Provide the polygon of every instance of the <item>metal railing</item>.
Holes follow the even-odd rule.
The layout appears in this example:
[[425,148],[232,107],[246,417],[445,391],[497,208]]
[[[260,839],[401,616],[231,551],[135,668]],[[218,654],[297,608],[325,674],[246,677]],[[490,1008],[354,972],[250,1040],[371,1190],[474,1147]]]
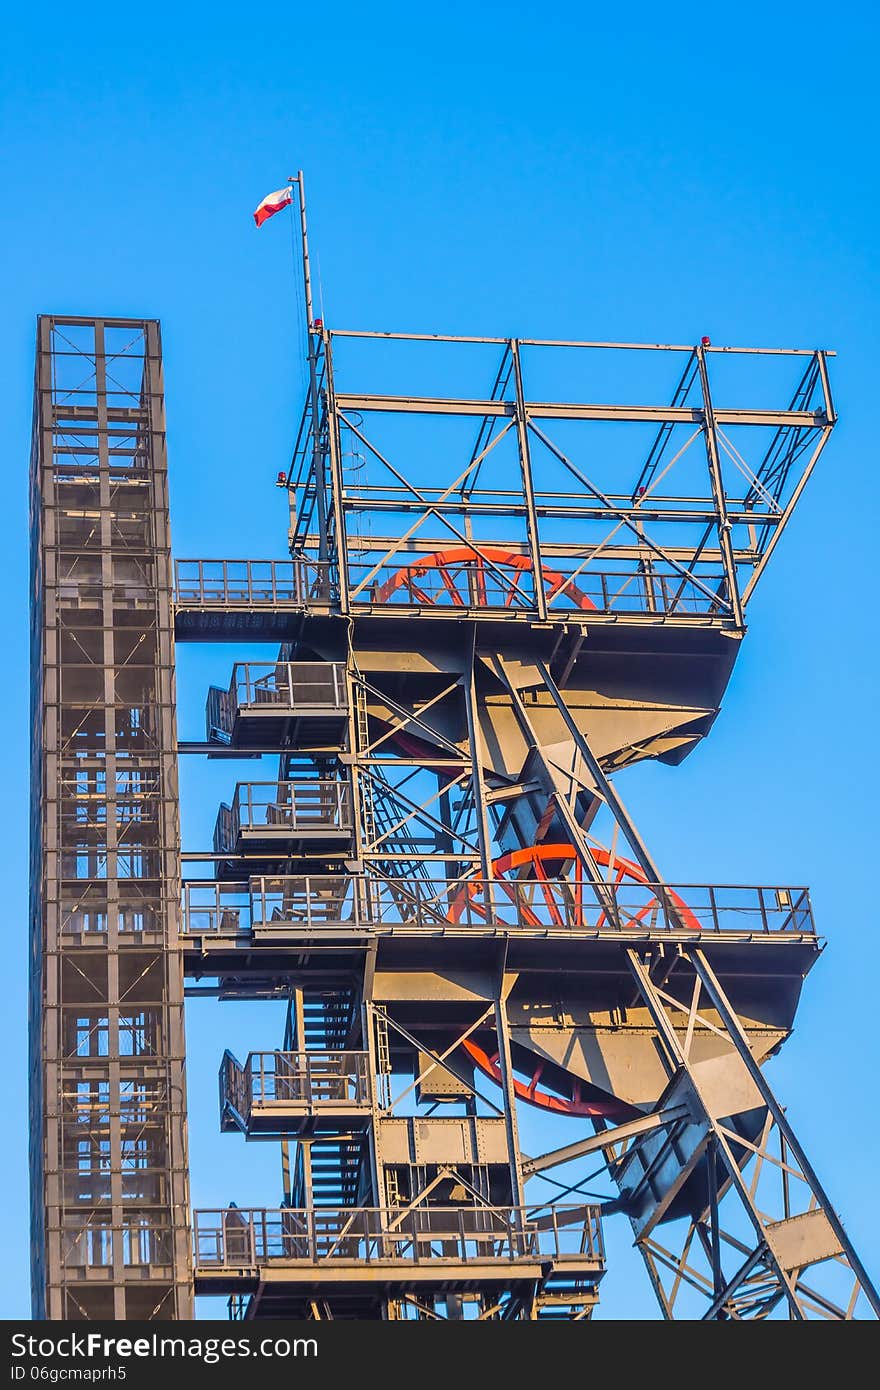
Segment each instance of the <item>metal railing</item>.
[[352,825],[350,787],[348,783],[333,779],[306,779],[301,781],[238,783],[232,805],[221,804],[215,828],[214,847],[217,853],[234,852],[239,836],[244,833],[257,832],[282,839],[290,835],[318,833],[322,831],[349,831]]
[[175,565],[175,602],[179,608],[234,607],[305,608],[314,603],[325,605],[336,597],[329,562],[298,558],[286,560],[176,560]]
[[[353,604],[451,609],[465,607],[489,610],[534,610],[535,586],[531,568],[523,568],[522,557],[511,555],[510,560],[493,559],[491,564],[469,559],[457,559],[441,563],[442,551],[436,556],[429,553],[403,563],[399,558],[389,563],[349,562],[348,572]],[[646,562],[633,569],[594,570],[583,558],[549,556],[543,567],[544,592],[549,612],[592,611],[617,614],[716,615],[727,609],[724,572],[719,568],[695,569],[694,578]]]
[[571,611],[582,605],[571,600],[574,587],[589,599],[597,611],[620,614],[659,614],[669,616],[716,616],[728,608],[727,600],[719,596],[725,593],[725,578],[721,569],[696,576],[698,582],[675,573],[580,570],[572,566],[572,581],[548,595],[548,609],[551,613],[560,610]]
[[167,1266],[173,1263],[174,1234],[168,1227],[153,1224],[152,1218],[144,1217],[117,1225],[105,1224],[95,1221],[77,1228],[62,1228],[59,1233],[62,1263],[65,1269],[108,1268],[117,1261],[127,1268],[155,1265]]
[[251,893],[249,883],[235,883],[210,880],[184,882],[183,890],[182,930],[190,935],[213,934],[228,936],[250,931],[252,926]]
[[219,1073],[221,1112],[229,1105],[246,1124],[255,1108],[319,1107],[323,1106],[370,1107],[369,1054],[365,1051],[343,1051],[251,1052],[243,1066],[227,1049],[222,1060]]
[[[644,562],[637,569],[594,570],[583,558],[548,556],[543,573],[544,592],[550,613],[585,611],[620,614],[656,614],[668,616],[716,616],[727,609],[723,571],[696,567],[688,576]],[[511,561],[494,561],[488,566],[460,560],[438,565],[430,553],[411,560],[374,564],[365,561],[349,562],[347,569],[353,605],[432,608],[471,608],[494,611],[533,611],[536,603],[532,572]],[[179,609],[322,608],[339,601],[332,563],[299,557],[291,560],[179,560],[175,562],[175,601]]]
[[269,706],[287,709],[344,712],[347,707],[344,664],[336,662],[247,662],[234,665],[229,694],[238,708],[253,707],[259,709]]
[[197,1271],[253,1267],[272,1261],[292,1265],[383,1263],[407,1266],[429,1261],[507,1264],[559,1259],[600,1267],[604,1262],[600,1207],[592,1205],[575,1207],[520,1208],[510,1207],[416,1207],[401,1211],[394,1208],[216,1209],[193,1212],[194,1258]]
[[227,742],[231,739],[237,714],[275,714],[294,713],[327,715],[344,714],[348,708],[343,664],[330,662],[249,662],[235,664],[228,690],[213,686],[209,688],[206,704],[206,727],[209,740]]
[[386,879],[375,875],[259,876],[241,883],[194,882],[184,885],[183,930],[190,934],[212,933],[227,934],[276,929],[315,931],[349,929],[509,932],[600,935],[664,935],[817,936],[808,890],[802,887],[726,885],[659,885],[627,881],[607,884],[602,900],[588,885],[573,884],[570,880]]

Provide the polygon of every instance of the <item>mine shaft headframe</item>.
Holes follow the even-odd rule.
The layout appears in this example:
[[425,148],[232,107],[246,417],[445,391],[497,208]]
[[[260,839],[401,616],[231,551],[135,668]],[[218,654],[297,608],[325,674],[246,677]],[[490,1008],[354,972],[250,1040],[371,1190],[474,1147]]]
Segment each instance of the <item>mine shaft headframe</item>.
[[330,330],[322,326],[317,334],[317,393],[307,400],[287,480],[291,498],[291,554],[328,565],[328,581],[343,612],[393,608],[497,610],[545,621],[583,614],[716,623],[735,630],[836,421],[825,350],[717,348],[706,338],[693,346],[387,334]]

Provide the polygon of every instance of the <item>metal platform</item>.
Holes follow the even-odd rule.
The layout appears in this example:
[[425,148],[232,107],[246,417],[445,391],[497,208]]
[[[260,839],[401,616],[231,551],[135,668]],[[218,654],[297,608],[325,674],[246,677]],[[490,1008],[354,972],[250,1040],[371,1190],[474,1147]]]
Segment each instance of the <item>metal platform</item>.
[[363,1129],[369,1126],[372,1108],[367,1051],[309,1052],[250,1052],[243,1066],[228,1050],[220,1067],[221,1130],[239,1130],[246,1138],[290,1136]]
[[315,778],[309,780],[237,783],[231,806],[221,805],[215,829],[214,848],[218,855],[238,856],[248,854],[284,861],[308,848],[315,852],[349,845],[352,838],[351,797],[348,784],[335,780]]
[[460,1207],[401,1210],[360,1209],[248,1210],[236,1208],[193,1212],[195,1284],[198,1293],[276,1295],[311,1300],[368,1292],[374,1297],[471,1295],[478,1290],[514,1307],[518,1296],[530,1302],[533,1289],[548,1289],[547,1308],[562,1301],[561,1284],[566,1306],[591,1311],[605,1267],[599,1213],[595,1207],[576,1206],[542,1211],[488,1207],[468,1211]]
[[335,663],[248,662],[235,665],[228,690],[213,687],[209,692],[206,710],[206,739],[232,750],[297,748],[316,752],[339,749],[348,720],[344,667]]

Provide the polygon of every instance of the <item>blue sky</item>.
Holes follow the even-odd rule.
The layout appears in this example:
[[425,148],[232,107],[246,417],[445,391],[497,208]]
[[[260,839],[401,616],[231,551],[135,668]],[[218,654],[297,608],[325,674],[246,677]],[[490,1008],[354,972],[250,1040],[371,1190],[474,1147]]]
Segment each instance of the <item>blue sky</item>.
[[[299,406],[301,367],[287,214],[256,232],[250,214],[258,199],[303,166],[326,320],[334,326],[625,340],[835,347],[833,384],[841,422],[750,610],[751,630],[714,734],[681,769],[645,767],[622,787],[644,835],[672,881],[809,883],[828,950],[807,984],[794,1036],[772,1070],[800,1136],[875,1277],[880,1271],[880,1237],[874,1199],[879,1127],[872,1102],[878,1061],[873,953],[876,882],[876,623],[874,379],[878,354],[876,14],[871,5],[610,6],[517,4],[364,7],[340,0],[330,9],[304,5],[89,7],[87,15],[53,3],[5,17],[0,69],[3,350],[0,427],[7,491],[3,625],[8,717],[1,819],[7,854],[7,1000],[0,1019],[5,1057],[4,1254],[0,1275],[5,1317],[27,1314],[25,1050],[27,713],[27,473],[36,313],[159,315],[165,350],[173,531],[177,555],[283,554],[286,515],[273,475],[286,463]],[[272,1199],[268,1151],[210,1135],[207,1107],[194,1146],[194,1201]],[[231,1013],[193,1030],[193,1071],[211,1087],[222,1045],[272,1046],[276,1021],[258,1038]],[[605,1316],[653,1316],[653,1303],[620,1231],[604,1292]],[[206,678],[223,678],[231,655],[182,663],[182,718],[196,734]],[[191,813],[190,834],[210,816],[205,806]]]

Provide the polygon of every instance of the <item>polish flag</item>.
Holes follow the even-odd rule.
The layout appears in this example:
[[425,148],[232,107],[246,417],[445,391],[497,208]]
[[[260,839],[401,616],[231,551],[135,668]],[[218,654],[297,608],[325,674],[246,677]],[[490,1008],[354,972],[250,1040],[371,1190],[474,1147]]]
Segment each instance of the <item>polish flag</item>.
[[254,219],[257,227],[288,205],[292,203],[293,197],[293,187],[289,185],[284,188],[271,193],[264,198],[253,213]]

